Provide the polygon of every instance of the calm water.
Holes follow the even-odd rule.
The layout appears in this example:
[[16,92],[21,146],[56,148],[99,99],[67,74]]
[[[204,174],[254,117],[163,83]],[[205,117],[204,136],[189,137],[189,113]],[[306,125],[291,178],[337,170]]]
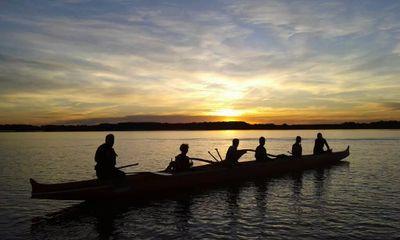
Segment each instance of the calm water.
[[[332,130],[323,132],[335,150],[341,150],[351,145],[351,153],[347,163],[320,170],[310,170],[299,174],[248,182],[238,185],[197,191],[171,198],[142,203],[116,203],[105,206],[95,206],[73,201],[30,200],[30,187],[28,179],[32,177],[40,182],[58,182],[94,178],[93,155],[96,147],[101,144],[106,133],[102,132],[64,133],[0,133],[0,239],[162,239],[201,239],[205,238],[216,239],[330,239],[336,237],[343,239],[400,239],[400,131],[378,130]],[[242,139],[240,147],[256,148],[258,136],[267,136],[267,148],[270,153],[283,153],[289,150],[295,136],[303,136],[303,151],[310,154],[315,131],[166,131],[162,132],[116,132],[116,150],[119,155],[118,165],[140,162],[139,166],[128,171],[163,169],[178,152],[179,145],[184,142],[190,145],[189,155],[209,159],[208,152],[218,147],[224,154],[233,136]],[[247,153],[243,160],[250,160],[253,156]]]

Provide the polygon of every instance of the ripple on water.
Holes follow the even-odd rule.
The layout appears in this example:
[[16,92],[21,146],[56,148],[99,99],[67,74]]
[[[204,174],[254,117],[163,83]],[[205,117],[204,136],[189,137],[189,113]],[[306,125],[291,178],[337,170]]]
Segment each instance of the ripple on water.
[[[1,139],[8,140],[0,142],[0,237],[4,239],[90,239],[242,239],[398,239],[400,230],[398,222],[400,214],[400,168],[398,146],[400,139],[400,132],[327,131],[324,135],[333,136],[330,142],[335,150],[351,145],[351,155],[347,164],[274,178],[204,190],[200,190],[172,198],[156,200],[145,203],[113,203],[106,206],[95,206],[68,201],[31,200],[29,194],[30,189],[28,178],[33,177],[43,182],[61,182],[70,179],[84,179],[93,177],[93,151],[105,133],[2,133]],[[278,131],[194,132],[119,132],[114,134],[119,139],[116,150],[120,155],[120,165],[136,162],[140,163],[138,170],[162,169],[176,153],[178,145],[183,141],[191,144],[191,155],[208,159],[207,151],[217,146],[222,153],[227,147],[227,140],[234,136],[244,139],[242,147],[254,147],[256,139],[261,135],[271,135],[267,147],[271,153],[285,152],[292,144],[291,132]],[[312,150],[313,131],[298,131],[298,135],[305,136],[303,146],[305,153]],[[155,142],[159,145],[156,150],[147,147]],[[252,155],[246,155],[245,159],[251,159]]]

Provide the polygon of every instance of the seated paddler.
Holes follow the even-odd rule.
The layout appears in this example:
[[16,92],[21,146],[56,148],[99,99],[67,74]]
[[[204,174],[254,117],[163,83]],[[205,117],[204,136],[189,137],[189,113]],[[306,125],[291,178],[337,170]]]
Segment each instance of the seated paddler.
[[187,144],[181,144],[180,149],[181,153],[176,156],[174,161],[171,162],[165,171],[170,172],[180,172],[188,170],[193,166],[193,162],[191,160],[187,155],[189,149],[189,145]]
[[272,160],[269,156],[276,157],[276,155],[268,154],[266,149],[265,147],[265,143],[266,141],[265,137],[260,137],[259,140],[259,147],[258,145],[255,151],[255,157],[256,161],[265,161]]
[[[325,138],[324,139],[321,133],[318,133],[317,135],[317,139],[315,139],[315,143],[313,151],[314,156],[315,155],[320,155],[318,154],[328,153],[332,152],[332,150],[329,146]],[[327,150],[324,150],[324,148],[326,145]]]
[[115,167],[116,163],[116,159],[117,155],[113,147],[114,143],[114,134],[108,134],[105,139],[105,143],[99,146],[95,154],[95,160],[96,164],[95,168],[97,177],[101,180],[114,179],[121,179],[125,177],[125,173]]
[[236,138],[232,140],[232,145],[228,148],[225,159],[225,162],[230,165],[234,165],[237,164],[241,156],[242,156],[248,151],[255,151],[251,149],[238,149],[239,143],[239,139]]
[[292,152],[291,152],[293,157],[297,158],[301,158],[302,154],[301,137],[299,136],[297,136],[295,142],[292,146]]

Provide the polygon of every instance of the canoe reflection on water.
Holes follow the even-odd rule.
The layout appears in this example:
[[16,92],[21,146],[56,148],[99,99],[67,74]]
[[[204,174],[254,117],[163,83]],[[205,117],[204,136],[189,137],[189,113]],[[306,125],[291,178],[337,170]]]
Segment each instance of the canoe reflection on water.
[[[324,201],[324,194],[328,193],[331,185],[331,172],[334,168],[336,174],[349,166],[349,162],[340,162],[326,168],[288,174],[277,178],[259,179],[231,185],[219,186],[212,189],[198,189],[172,197],[139,202],[126,201],[90,202],[86,201],[45,216],[32,219],[31,232],[34,239],[63,238],[70,239],[72,234],[79,233],[77,235],[92,239],[127,238],[217,238],[227,235],[233,238],[245,235],[249,237],[267,237],[271,235],[271,231],[278,231],[276,215],[279,211],[283,216],[287,211],[294,215],[294,222],[310,221],[302,217],[305,210],[305,201],[312,198],[312,203],[317,205],[319,201]],[[306,189],[309,185],[312,189]]]

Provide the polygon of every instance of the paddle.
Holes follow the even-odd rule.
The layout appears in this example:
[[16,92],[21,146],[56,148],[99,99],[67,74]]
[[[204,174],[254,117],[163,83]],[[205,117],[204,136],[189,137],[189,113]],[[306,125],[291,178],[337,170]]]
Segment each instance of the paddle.
[[221,161],[223,161],[223,160],[219,152],[218,148],[215,148],[216,151]]
[[240,149],[244,151],[248,151],[255,152],[255,150],[253,149]]
[[190,160],[192,160],[204,162],[212,164],[215,164],[215,162],[210,160],[208,160],[197,158],[190,158]]
[[211,156],[212,158],[218,162],[218,160],[209,150],[208,152]]
[[284,154],[273,155],[271,154],[267,154],[267,155],[275,157],[275,159],[280,159],[281,158],[288,157],[288,155]]
[[134,164],[125,165],[125,166],[118,167],[115,169],[121,169],[133,166],[136,166],[140,164],[138,163],[134,163]]

